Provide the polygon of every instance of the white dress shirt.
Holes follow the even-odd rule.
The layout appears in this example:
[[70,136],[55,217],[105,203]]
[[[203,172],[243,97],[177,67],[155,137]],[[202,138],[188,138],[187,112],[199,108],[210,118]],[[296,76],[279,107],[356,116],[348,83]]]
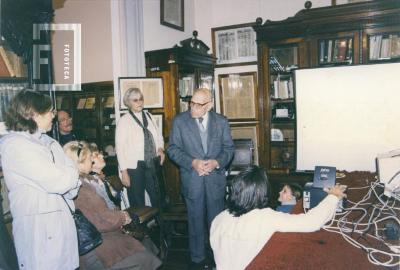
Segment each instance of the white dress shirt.
[[13,235],[20,269],[46,270],[63,269],[67,270],[76,269],[79,265],[78,245],[75,224],[69,209],[60,195],[64,194],[72,208],[73,206],[72,198],[77,194],[80,183],[77,169],[73,163],[64,153],[59,143],[46,135],[39,132],[32,134],[25,132],[12,132],[1,139],[0,144],[1,161],[6,184],[9,190],[10,207],[13,218]]
[[[142,127],[137,124],[137,123],[130,114],[131,113],[127,113],[121,117],[117,123],[115,141],[117,157],[120,170],[133,169],[137,169],[137,162],[144,159],[144,135]],[[152,117],[151,113],[145,112],[148,122],[148,129],[153,136],[155,144],[156,151],[160,148],[164,149],[164,142],[162,134],[160,130],[158,130],[154,122],[150,117]],[[142,120],[140,115],[139,121],[143,121]],[[149,118],[147,114],[151,115]]]
[[255,209],[239,217],[235,217],[226,210],[221,213],[213,220],[210,232],[210,242],[213,252],[217,270],[241,270],[245,268],[261,250],[275,232],[312,232],[320,229],[326,222],[330,220],[335,212],[338,202],[338,198],[333,195],[328,195],[319,205],[305,214],[294,215],[275,211],[270,208],[259,209]]

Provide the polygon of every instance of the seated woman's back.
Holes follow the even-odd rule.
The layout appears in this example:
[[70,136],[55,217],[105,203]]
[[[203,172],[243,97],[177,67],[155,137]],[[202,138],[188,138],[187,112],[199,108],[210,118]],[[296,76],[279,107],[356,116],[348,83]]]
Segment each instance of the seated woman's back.
[[335,212],[339,198],[344,196],[342,187],[336,187],[327,192],[335,195],[329,195],[316,207],[305,214],[295,215],[280,212],[267,208],[269,192],[269,184],[265,172],[254,165],[242,172],[233,179],[231,193],[228,200],[228,209],[219,214],[213,221],[210,232],[210,243],[214,253],[214,257],[218,270],[227,270],[244,269],[259,252],[272,236],[274,232],[309,232],[316,231],[329,220],[330,220]]

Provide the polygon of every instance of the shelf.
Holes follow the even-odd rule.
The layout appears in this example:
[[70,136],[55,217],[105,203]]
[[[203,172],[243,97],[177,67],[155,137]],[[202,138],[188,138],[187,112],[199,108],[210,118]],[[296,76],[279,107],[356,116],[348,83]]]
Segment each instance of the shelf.
[[277,103],[294,103],[295,101],[295,99],[293,98],[282,99],[280,98],[271,98],[271,101]]
[[329,62],[319,63],[319,67],[330,67],[339,66],[350,65],[353,63],[351,62],[347,61],[344,61],[340,62]]
[[277,123],[295,123],[295,119],[289,118],[272,118],[271,121],[272,124]]
[[295,141],[293,140],[291,141],[271,141],[271,147],[291,147],[295,146]]
[[290,77],[292,75],[292,71],[296,69],[293,69],[289,71],[278,71],[280,72],[275,71],[271,71],[270,74],[272,76],[276,76],[280,75],[281,76],[285,76]]
[[391,63],[398,62],[400,61],[400,57],[393,57],[395,58],[382,59],[378,59],[368,60],[368,63],[374,64],[381,63]]

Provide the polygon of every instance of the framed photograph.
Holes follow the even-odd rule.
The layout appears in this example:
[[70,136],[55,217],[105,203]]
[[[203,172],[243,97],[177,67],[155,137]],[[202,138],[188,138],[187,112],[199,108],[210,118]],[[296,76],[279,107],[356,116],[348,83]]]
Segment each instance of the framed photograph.
[[331,0],[331,4],[334,5],[338,5],[351,3],[364,2],[373,1],[371,0]]
[[151,108],[163,108],[163,87],[162,78],[156,78],[134,77],[119,77],[119,96],[120,110],[129,109],[123,104],[123,99],[125,92],[130,88],[138,88],[142,91],[144,98],[144,109]]
[[212,28],[212,43],[214,55],[217,59],[216,64],[218,66],[242,65],[249,64],[255,64],[257,60],[257,53],[256,34],[252,27],[255,23],[246,23],[248,24],[233,25],[224,27]]
[[160,0],[160,23],[163,25],[182,31],[184,31],[184,0]]
[[221,113],[225,115],[230,120],[242,120],[251,121],[257,119],[257,100],[256,91],[257,87],[256,83],[257,81],[256,72],[251,72],[247,73],[224,74],[218,76],[219,81],[220,99],[220,103]]
[[256,123],[231,123],[230,126],[231,131],[232,139],[252,139],[254,146],[254,164],[258,165],[259,163],[258,144],[259,146],[258,133],[258,124]]
[[163,114],[152,114],[152,118],[155,124],[159,131],[163,134]]

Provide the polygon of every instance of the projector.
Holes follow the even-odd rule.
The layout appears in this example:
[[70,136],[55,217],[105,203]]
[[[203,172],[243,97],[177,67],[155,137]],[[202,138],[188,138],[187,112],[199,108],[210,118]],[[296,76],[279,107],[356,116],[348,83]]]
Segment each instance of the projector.
[[379,181],[385,185],[384,190],[384,194],[389,197],[393,196],[394,193],[400,193],[400,148],[383,154],[378,154],[376,160],[376,169]]

